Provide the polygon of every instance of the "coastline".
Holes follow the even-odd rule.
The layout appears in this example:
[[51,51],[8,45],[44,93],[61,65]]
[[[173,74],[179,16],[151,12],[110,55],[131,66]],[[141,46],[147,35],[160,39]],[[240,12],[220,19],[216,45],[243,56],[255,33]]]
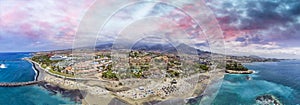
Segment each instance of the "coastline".
[[40,71],[37,69],[35,64],[31,62],[30,62],[32,66],[32,68],[36,74],[35,75],[34,80],[37,81],[38,81],[38,78],[40,74]]
[[22,59],[30,63],[31,63],[32,67],[32,68],[36,74],[34,78],[34,81],[43,81],[44,75],[44,70],[41,70],[41,69],[38,64],[37,64],[33,61],[26,57],[27,58],[24,58]]
[[[37,85],[45,89],[50,92],[50,93],[54,95],[60,93],[63,97],[67,97],[71,99],[73,101],[80,104],[81,103],[84,96],[81,94],[85,94],[85,91],[82,91],[78,89],[76,89],[69,87],[56,84],[53,82],[48,80],[47,77],[48,76],[53,76],[47,72],[40,67],[40,65],[33,61],[28,58],[22,58],[32,64],[32,68],[35,72],[36,73],[34,81],[43,81],[37,84]],[[57,78],[59,78],[58,76]],[[62,77],[61,79],[63,79]]]
[[[108,95],[108,91],[106,91],[96,85],[99,81],[84,79],[80,78],[73,78],[65,77],[54,74],[51,73],[43,69],[40,65],[33,61],[29,59],[26,59],[27,61],[32,63],[35,67],[34,67],[36,71],[39,71],[39,74],[37,78],[38,80],[42,80],[43,82],[39,84],[38,85],[44,88],[54,94],[60,93],[62,96],[72,98],[70,99],[74,101],[77,103],[85,105],[91,103],[86,103],[87,100],[93,104],[97,104],[99,98],[103,98],[104,103],[109,104],[111,101],[111,103],[115,103],[117,101],[111,100],[115,97]],[[105,98],[102,97],[105,96],[109,96]],[[89,85],[87,85],[83,83],[87,83]],[[96,98],[97,96],[97,99],[93,99]],[[104,82],[102,81],[100,81],[100,82]],[[89,100],[92,99],[94,100]]]
[[[84,101],[86,101],[90,102],[87,104],[97,104],[99,101],[99,99],[95,99],[96,97],[99,98],[103,98],[101,102],[103,102],[107,104],[113,103],[134,104],[138,103],[139,104],[150,103],[154,102],[155,103],[161,103],[178,101],[176,98],[174,101],[174,97],[180,94],[178,91],[177,95],[173,94],[175,96],[169,96],[161,98],[162,97],[149,97],[141,99],[136,100],[134,99],[122,97],[122,96],[119,91],[115,94],[110,94],[110,91],[105,90],[103,87],[99,86],[99,82],[101,84],[106,84],[106,82],[100,81],[90,80],[78,78],[68,78],[60,76],[55,75],[44,69],[37,63],[27,58],[26,61],[31,62],[34,69],[38,74],[36,76],[36,80],[42,80],[45,82],[38,85],[41,86],[54,94],[58,93],[58,92],[62,94],[70,94],[70,92],[65,93],[65,91],[69,91],[74,90],[74,95],[70,97],[74,100],[82,99],[81,100],[82,104],[86,104],[88,103]],[[187,84],[187,81],[194,79],[197,79],[200,75],[202,76],[206,76],[209,74],[198,74],[191,77],[194,77],[192,78],[186,79],[181,81],[180,83],[183,84],[191,85],[191,86],[184,88],[181,87],[180,93],[185,91],[181,89],[190,89],[192,85],[193,84]],[[196,86],[198,87],[198,91],[203,91],[204,87],[206,86],[199,84],[201,82],[206,83],[207,78],[203,78],[204,80],[195,81]],[[183,93],[187,95],[193,95],[191,96],[195,97],[199,96],[199,94],[193,93],[187,93]],[[185,101],[181,99],[180,103],[181,102],[185,103]],[[187,96],[183,96],[186,97],[187,99]],[[69,97],[68,95],[66,96]],[[75,97],[77,98],[72,98]]]
[[[243,104],[251,103],[256,104],[271,104],[278,103],[275,105],[282,105],[279,103],[290,105],[294,105],[300,103],[299,99],[300,95],[292,93],[299,92],[299,84],[293,84],[297,83],[299,74],[298,70],[299,66],[299,61],[286,60],[281,62],[254,62],[253,64],[247,63],[249,64],[244,65],[251,70],[255,70],[254,75],[243,75],[231,74],[227,75],[226,81],[221,89],[229,89],[226,91],[222,90],[217,98],[220,100],[215,101],[215,104],[221,104],[219,103],[227,104],[231,102],[236,102],[235,100],[240,103]],[[224,98],[221,96],[229,96],[232,95],[232,97]],[[247,81],[249,77],[255,81]],[[243,94],[248,92],[252,94]],[[222,103],[227,101],[229,99],[228,103]],[[248,88],[250,87],[256,87],[254,88]],[[276,79],[273,78],[276,77]]]
[[24,57],[24,58],[21,59],[25,61],[26,61],[32,65],[32,68],[35,73],[34,80],[32,81],[38,81],[38,78],[40,73],[38,72],[40,72],[36,67],[36,66],[28,57]]
[[[45,70],[37,63],[27,58],[24,59],[32,64],[32,68],[37,72],[36,79],[38,81],[42,81],[53,84],[53,85],[57,85],[66,89],[79,89],[74,86],[70,87],[72,86],[66,86],[66,83],[65,82],[71,81],[75,82],[76,80],[75,78],[71,78],[65,77],[50,73],[50,72]],[[50,81],[50,78],[56,78],[60,80],[57,81]],[[63,84],[54,83],[56,82],[60,82],[61,80]]]
[[250,74],[254,73],[254,70],[241,71],[231,70],[225,70],[225,73],[232,74]]

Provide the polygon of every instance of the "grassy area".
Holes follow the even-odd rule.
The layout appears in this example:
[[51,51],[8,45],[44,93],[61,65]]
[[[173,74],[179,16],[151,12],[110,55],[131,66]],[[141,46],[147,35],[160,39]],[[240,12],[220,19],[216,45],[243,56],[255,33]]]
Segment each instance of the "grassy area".
[[52,70],[50,70],[48,71],[54,74],[60,75],[61,76],[70,77],[74,77],[74,75],[64,73]]
[[46,55],[41,55],[39,56],[33,56],[31,59],[31,60],[36,62],[40,64],[50,65],[53,64],[60,62],[62,60],[56,60],[54,61],[50,60],[50,57]]
[[[51,65],[55,64],[61,61],[62,60],[56,60],[54,61],[50,60],[50,56],[46,55],[42,55],[38,56],[34,56],[30,59],[32,60],[42,65],[40,66],[45,69]],[[63,73],[52,69],[54,67],[50,67],[52,68],[48,71],[54,74],[60,75],[61,76],[70,77],[74,77],[74,75],[70,74]]]

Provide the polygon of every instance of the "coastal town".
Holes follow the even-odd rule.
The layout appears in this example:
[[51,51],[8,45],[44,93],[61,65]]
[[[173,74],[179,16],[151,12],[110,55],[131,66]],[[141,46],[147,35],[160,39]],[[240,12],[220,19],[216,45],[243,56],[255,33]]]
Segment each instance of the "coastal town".
[[0,98],[0,105],[300,105],[300,0],[0,0]]
[[[48,75],[43,76],[43,80],[52,84],[68,89],[78,89],[85,92],[86,96],[95,97],[95,96],[108,98],[109,100],[116,98],[123,101],[128,104],[142,104],[151,101],[162,101],[178,97],[186,98],[195,97],[202,93],[208,84],[211,74],[210,72],[213,68],[212,61],[209,60],[209,53],[198,56],[191,55],[191,56],[185,58],[185,60],[175,53],[162,53],[158,51],[147,51],[135,50],[127,51],[128,53],[123,52],[118,56],[126,56],[126,59],[122,58],[115,59],[114,60],[110,50],[103,50],[85,54],[85,59],[81,56],[75,55],[70,51],[59,51],[39,52],[35,53],[33,57],[28,60],[38,66],[41,70],[45,71]],[[240,58],[230,56],[225,59],[227,60],[225,73],[242,74],[250,74],[254,72],[248,69],[241,64],[244,62],[240,62],[235,58]],[[271,59],[268,59],[263,58],[257,59],[252,58],[246,62],[259,61],[267,61]]]
[[[139,103],[140,104],[146,100],[165,100],[174,97],[183,97],[187,98],[192,96],[196,96],[204,91],[205,87],[208,83],[209,78],[210,62],[205,60],[199,63],[199,58],[189,60],[188,62],[182,61],[180,57],[173,53],[166,54],[166,53],[143,51],[130,51],[128,54],[128,61],[119,64],[113,63],[112,58],[109,51],[100,51],[92,54],[94,59],[90,60],[83,60],[79,57],[76,57],[69,52],[37,52],[30,60],[51,75],[45,76],[44,80],[53,84],[69,89],[78,89],[83,90],[93,95],[104,96],[112,96],[126,101],[131,104]],[[121,70],[127,64],[128,64],[126,70]],[[75,59],[80,59],[80,61],[75,61]],[[182,66],[183,64],[192,66]],[[80,81],[86,81],[84,83]]]

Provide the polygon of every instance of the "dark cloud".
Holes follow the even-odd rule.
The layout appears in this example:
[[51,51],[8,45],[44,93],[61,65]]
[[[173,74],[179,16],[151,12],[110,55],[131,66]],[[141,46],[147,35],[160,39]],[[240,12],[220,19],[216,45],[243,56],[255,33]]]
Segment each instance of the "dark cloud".
[[292,7],[289,12],[290,14],[299,15],[300,15],[300,1],[298,0],[296,2],[292,1],[295,3],[291,3],[290,6]]
[[[277,1],[271,0],[225,0],[227,1],[219,0],[207,0],[207,4],[215,13],[218,20],[221,26],[224,31],[231,30],[241,30],[239,31],[248,30],[258,30],[253,34],[262,34],[265,41],[272,40],[287,40],[293,38],[300,39],[300,0],[275,0]],[[237,39],[240,40],[242,39]]]
[[[237,25],[239,29],[263,29],[267,28],[271,25],[281,25],[285,24],[289,22],[294,22],[298,21],[297,18],[299,17],[300,11],[300,1],[289,0],[287,1],[276,1],[278,2],[264,0],[238,1],[233,1],[223,2],[217,1],[215,2],[211,1],[208,3],[211,8],[216,11],[217,17],[221,19],[220,23],[227,24],[236,24],[240,21],[239,25]],[[221,20],[224,18],[228,18],[223,21]],[[223,14],[221,15],[217,16],[219,15],[217,14]]]
[[235,39],[235,41],[242,42],[244,46],[251,44],[256,44],[260,43],[263,44],[267,44],[263,42],[265,40],[263,40],[261,35],[254,34],[256,35],[248,35],[240,36]]
[[246,40],[246,39],[242,37],[239,37],[235,40],[241,42],[247,41]]
[[[293,22],[296,20],[293,18],[296,18],[298,14],[292,14],[294,13],[290,11],[292,10],[287,8],[293,8],[288,6],[290,5],[288,4],[284,5],[279,2],[261,1],[262,2],[256,2],[255,5],[251,5],[246,7],[247,9],[247,17],[248,15],[250,19],[242,19],[242,22],[246,24],[248,23],[250,25],[241,27],[243,29],[247,28],[250,29],[265,29],[271,26],[276,25],[283,25],[289,22]],[[258,8],[260,9],[255,9]]]

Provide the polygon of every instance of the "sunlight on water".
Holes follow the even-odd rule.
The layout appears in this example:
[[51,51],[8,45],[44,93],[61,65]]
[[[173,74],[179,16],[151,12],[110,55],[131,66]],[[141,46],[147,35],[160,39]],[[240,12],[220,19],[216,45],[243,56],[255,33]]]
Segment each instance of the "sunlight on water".
[[5,64],[0,64],[0,68],[2,69],[7,68]]

